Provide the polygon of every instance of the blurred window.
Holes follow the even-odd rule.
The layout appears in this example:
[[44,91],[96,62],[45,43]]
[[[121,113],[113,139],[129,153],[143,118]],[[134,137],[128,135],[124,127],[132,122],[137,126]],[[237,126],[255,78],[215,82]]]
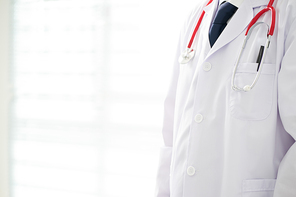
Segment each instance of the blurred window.
[[12,197],[152,197],[154,192],[155,178],[161,139],[162,106],[172,68],[173,57],[181,22],[185,17],[184,12],[174,13],[181,7],[173,2],[169,10],[167,4],[172,1],[142,0],[14,0],[13,5],[13,58],[12,75],[14,98],[12,102],[11,125],[11,160],[12,168],[11,187]]

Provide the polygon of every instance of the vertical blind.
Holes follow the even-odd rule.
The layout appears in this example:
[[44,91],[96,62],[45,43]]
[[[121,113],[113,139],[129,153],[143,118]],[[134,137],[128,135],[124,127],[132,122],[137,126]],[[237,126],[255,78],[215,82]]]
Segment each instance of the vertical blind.
[[[158,152],[161,142],[162,104],[169,79],[178,30],[181,19],[169,18],[176,9],[167,10],[171,15],[163,16],[163,9],[169,1],[160,2],[148,0],[140,2],[136,0],[16,0],[12,2],[13,12],[13,36],[12,56],[13,64],[11,70],[14,96],[11,108],[11,197],[152,197],[154,192],[155,176],[158,159]],[[163,28],[163,22],[166,22],[167,32]],[[166,46],[155,45],[161,42]],[[174,26],[176,31],[171,31]]]

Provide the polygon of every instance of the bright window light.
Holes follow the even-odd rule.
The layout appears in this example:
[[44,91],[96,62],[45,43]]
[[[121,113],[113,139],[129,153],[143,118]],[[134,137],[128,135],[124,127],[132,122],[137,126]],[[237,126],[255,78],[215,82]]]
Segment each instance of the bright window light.
[[12,167],[11,185],[12,197],[151,197],[154,193],[156,170],[158,162],[159,148],[162,144],[161,130],[163,102],[169,82],[179,31],[192,6],[184,1],[179,2],[147,0],[16,0],[13,3],[13,57],[12,75],[14,97],[11,109],[11,161]]

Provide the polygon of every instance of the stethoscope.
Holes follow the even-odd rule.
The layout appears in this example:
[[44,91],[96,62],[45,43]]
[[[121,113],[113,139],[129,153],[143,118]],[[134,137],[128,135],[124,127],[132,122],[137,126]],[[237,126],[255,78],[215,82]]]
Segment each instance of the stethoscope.
[[[233,72],[231,82],[231,86],[233,90],[237,91],[241,91],[248,92],[254,87],[258,80],[262,71],[262,66],[260,66],[261,62],[264,62],[266,56],[266,52],[270,45],[270,40],[272,35],[273,35],[275,27],[275,22],[276,12],[273,6],[274,0],[270,0],[267,6],[267,7],[262,10],[253,18],[249,24],[245,34],[245,38],[237,61],[236,62]],[[257,73],[251,85],[245,85],[244,87],[240,87],[236,86],[234,82],[235,80],[235,76],[237,71],[238,65],[247,42],[251,35],[254,28],[261,24],[265,24],[268,28],[269,30],[267,34],[267,39],[265,45],[265,46],[260,48],[259,57],[259,62],[257,59],[258,66]],[[200,17],[194,30],[188,45],[184,53],[181,54],[179,58],[179,63],[181,64],[185,64],[189,62],[195,55],[195,51],[192,47],[196,34],[204,17],[205,11],[203,11]],[[266,23],[256,21],[267,11],[271,11],[272,18],[271,23],[270,30],[269,27]],[[212,3],[213,0],[210,0],[207,4],[206,6]]]

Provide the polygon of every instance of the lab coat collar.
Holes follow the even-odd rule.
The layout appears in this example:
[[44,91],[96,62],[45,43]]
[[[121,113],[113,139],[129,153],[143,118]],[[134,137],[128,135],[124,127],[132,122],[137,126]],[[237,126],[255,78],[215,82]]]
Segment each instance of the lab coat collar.
[[263,5],[267,6],[269,2],[269,0],[244,0],[245,3],[246,1],[249,2],[249,3],[253,8],[263,6],[265,6]]
[[217,2],[218,4],[217,0],[214,0],[212,3],[204,7],[203,9],[205,12],[207,16],[212,16],[210,15],[214,12],[212,11],[216,11],[217,7]]
[[[244,0],[243,3],[247,1],[253,8],[264,5],[267,5],[269,2],[269,0]],[[219,5],[223,2],[228,0],[218,0],[218,2]]]
[[[253,9],[268,4],[269,0],[244,0],[244,1],[241,6],[237,11],[235,15],[232,18],[211,49],[208,54],[206,58],[207,58],[213,54],[227,44],[233,40],[239,35],[246,29],[248,25],[255,15]],[[216,7],[218,5],[219,1],[220,0],[214,0],[213,3]],[[205,13],[209,12],[207,7],[211,6],[210,5],[203,9],[207,12]]]

